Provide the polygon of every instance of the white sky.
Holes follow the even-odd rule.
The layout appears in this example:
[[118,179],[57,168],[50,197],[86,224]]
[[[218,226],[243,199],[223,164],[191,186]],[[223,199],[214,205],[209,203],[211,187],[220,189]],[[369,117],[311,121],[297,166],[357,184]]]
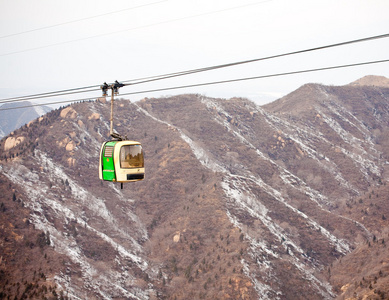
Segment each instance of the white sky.
[[[389,33],[389,0],[383,0],[199,0],[109,0],[104,1],[66,0],[0,0],[0,99],[100,84],[117,80],[121,81],[211,66],[279,54]],[[265,61],[142,85],[124,87],[120,90],[121,94],[152,89],[271,74],[384,59],[389,59],[389,38]],[[283,96],[304,84],[312,82],[333,85],[345,85],[366,75],[380,75],[389,77],[389,63],[373,65],[224,84],[135,95],[128,98],[135,101],[143,98],[188,93],[198,93],[213,97],[229,98],[234,96],[245,97],[262,104]],[[81,94],[42,101],[57,101],[101,96],[99,91],[91,94]],[[4,36],[62,23],[66,24],[7,37]],[[95,18],[91,17],[106,14]]]

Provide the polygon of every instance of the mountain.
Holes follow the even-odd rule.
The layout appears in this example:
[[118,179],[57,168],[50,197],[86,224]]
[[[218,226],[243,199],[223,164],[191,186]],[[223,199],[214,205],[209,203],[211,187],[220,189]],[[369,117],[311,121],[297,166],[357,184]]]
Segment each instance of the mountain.
[[379,76],[369,75],[355,81],[351,83],[350,84],[350,85],[355,86],[371,86],[384,87],[388,88],[389,86],[389,79],[383,76]]
[[[2,196],[2,228],[0,293],[4,298],[9,296],[40,297],[130,299],[301,299],[363,298],[384,299],[389,293],[386,242],[389,226],[388,188],[389,136],[389,88],[366,85],[327,86],[316,84],[307,84],[288,95],[263,107],[243,98],[216,99],[194,94],[143,100],[135,103],[125,100],[115,101],[115,127],[118,132],[142,143],[145,151],[146,177],[143,181],[124,185],[123,191],[118,184],[98,180],[99,147],[109,136],[110,103],[85,102],[54,110],[0,140],[1,178]],[[17,272],[15,267],[24,265],[23,273]],[[29,253],[35,253],[36,259],[26,259]]]
[[[51,108],[47,106],[30,106],[33,104],[27,100],[22,102],[14,103],[6,103],[0,106],[0,139],[1,138],[7,135],[16,129],[45,114],[51,110]],[[28,106],[20,109],[13,109],[19,107],[25,107],[23,106]],[[2,111],[1,109],[6,109]]]

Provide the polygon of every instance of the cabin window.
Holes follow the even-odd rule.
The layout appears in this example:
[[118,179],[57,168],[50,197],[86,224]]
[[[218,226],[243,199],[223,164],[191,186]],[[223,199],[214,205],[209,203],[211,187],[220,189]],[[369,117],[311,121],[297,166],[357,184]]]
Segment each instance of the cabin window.
[[120,164],[121,168],[143,168],[144,166],[144,162],[143,151],[141,145],[125,145],[121,147],[120,154]]

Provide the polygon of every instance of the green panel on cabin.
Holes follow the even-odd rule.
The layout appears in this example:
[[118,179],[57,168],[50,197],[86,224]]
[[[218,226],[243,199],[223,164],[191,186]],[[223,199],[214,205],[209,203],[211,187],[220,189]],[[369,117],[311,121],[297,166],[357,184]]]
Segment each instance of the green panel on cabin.
[[113,157],[114,151],[114,147],[116,143],[116,141],[112,141],[106,143],[103,150],[102,160],[103,170],[102,169],[103,176],[103,180],[112,181],[116,180],[115,170]]

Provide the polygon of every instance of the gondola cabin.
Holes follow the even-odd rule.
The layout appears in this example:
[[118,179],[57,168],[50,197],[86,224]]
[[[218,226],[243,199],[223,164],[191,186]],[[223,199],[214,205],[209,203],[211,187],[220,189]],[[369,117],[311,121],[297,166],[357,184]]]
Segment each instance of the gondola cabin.
[[99,175],[100,179],[108,181],[119,182],[123,183],[143,180],[145,171],[143,150],[141,144],[135,141],[117,141],[113,141],[105,142],[102,146],[100,152]]

